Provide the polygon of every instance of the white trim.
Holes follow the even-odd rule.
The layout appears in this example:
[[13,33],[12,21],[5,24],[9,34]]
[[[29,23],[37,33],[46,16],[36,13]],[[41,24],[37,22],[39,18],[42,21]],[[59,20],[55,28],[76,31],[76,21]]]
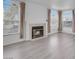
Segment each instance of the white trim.
[[35,41],[41,39],[49,37],[46,35],[45,36],[38,38],[32,39],[29,41]]
[[55,32],[53,33],[49,33],[46,35],[50,35],[58,33],[59,32]]
[[8,46],[14,44],[25,41],[26,40],[22,39],[20,40],[15,42],[4,44],[3,42],[3,46]]
[[[30,24],[30,32],[29,36],[30,40],[36,40],[41,38],[46,37],[46,23],[40,23],[38,24]],[[44,26],[44,36],[39,38],[32,39],[32,26]]]
[[62,33],[72,34],[70,35],[75,35],[75,33],[71,32],[73,33],[63,32]]

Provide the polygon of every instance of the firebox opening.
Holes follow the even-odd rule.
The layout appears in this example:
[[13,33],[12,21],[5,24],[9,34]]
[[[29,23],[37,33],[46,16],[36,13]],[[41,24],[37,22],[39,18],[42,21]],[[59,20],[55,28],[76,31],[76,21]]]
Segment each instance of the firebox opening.
[[39,37],[43,37],[44,33],[44,27],[42,26],[33,26],[32,29],[32,39],[39,38]]

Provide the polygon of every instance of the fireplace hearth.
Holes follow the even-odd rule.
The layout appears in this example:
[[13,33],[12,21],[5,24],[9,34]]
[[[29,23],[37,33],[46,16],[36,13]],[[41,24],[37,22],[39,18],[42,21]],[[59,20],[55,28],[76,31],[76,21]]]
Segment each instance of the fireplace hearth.
[[44,26],[33,26],[32,29],[32,39],[39,38],[39,37],[43,37],[44,35]]

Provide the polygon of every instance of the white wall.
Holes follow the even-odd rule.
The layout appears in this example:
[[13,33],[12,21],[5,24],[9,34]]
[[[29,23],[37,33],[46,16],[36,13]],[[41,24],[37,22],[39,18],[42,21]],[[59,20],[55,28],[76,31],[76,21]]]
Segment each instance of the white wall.
[[27,21],[26,28],[26,40],[30,40],[30,31],[31,33],[30,28],[30,24],[35,24],[46,23],[46,34],[47,34],[47,22],[46,22],[47,18],[47,7],[45,5],[41,5],[41,3],[38,3],[34,1],[30,1],[26,2],[26,23]]

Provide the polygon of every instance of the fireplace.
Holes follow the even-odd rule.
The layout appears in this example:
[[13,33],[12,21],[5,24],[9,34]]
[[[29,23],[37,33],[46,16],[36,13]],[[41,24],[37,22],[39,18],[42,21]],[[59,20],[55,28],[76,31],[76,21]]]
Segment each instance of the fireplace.
[[30,40],[33,39],[40,39],[44,37],[46,37],[47,32],[46,29],[46,23],[31,23],[30,26],[29,30],[30,28],[30,35],[29,33],[30,37],[29,35]]
[[39,37],[43,37],[44,35],[44,26],[33,26],[32,29],[32,39],[39,38]]

